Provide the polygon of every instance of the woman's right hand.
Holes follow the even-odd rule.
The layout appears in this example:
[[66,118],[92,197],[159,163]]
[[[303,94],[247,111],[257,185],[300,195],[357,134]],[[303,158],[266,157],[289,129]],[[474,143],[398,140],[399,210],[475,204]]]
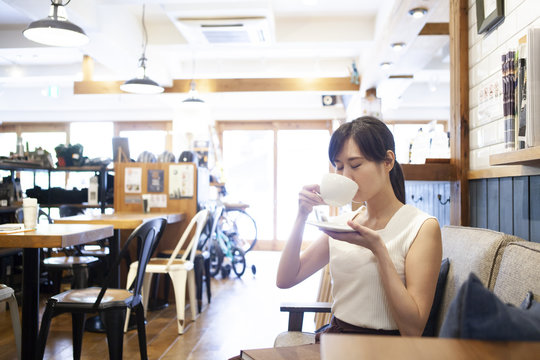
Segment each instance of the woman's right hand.
[[313,184],[311,185],[305,185],[302,189],[299,194],[299,213],[306,216],[313,210],[313,206],[319,205],[323,205],[325,204],[319,193],[320,193],[320,188],[318,184]]

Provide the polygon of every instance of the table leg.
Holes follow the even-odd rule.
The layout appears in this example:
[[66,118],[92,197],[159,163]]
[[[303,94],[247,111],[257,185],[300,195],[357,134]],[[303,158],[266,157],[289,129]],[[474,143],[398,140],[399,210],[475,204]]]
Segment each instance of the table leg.
[[23,263],[22,302],[22,359],[35,359],[35,352],[38,334],[39,298],[39,283],[40,269],[39,248],[23,248]]
[[[118,229],[114,229],[114,237],[110,238],[109,245],[109,256],[112,264],[114,263],[118,257],[120,251],[121,235],[121,231]],[[110,274],[111,278],[111,282],[108,285],[112,288],[120,288],[120,267],[121,261],[119,266],[112,269]]]

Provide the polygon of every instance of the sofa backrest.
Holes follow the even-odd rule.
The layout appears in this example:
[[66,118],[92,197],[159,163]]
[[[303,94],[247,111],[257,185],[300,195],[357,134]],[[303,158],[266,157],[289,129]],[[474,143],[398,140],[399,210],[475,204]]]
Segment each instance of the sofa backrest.
[[540,244],[527,241],[521,242],[513,242],[507,245],[504,251],[497,276],[494,286],[493,291],[502,302],[519,306],[526,297],[527,292],[532,291],[535,301],[540,301]]
[[511,241],[523,241],[522,239],[503,233],[481,228],[477,228],[458,226],[444,226],[442,232],[443,258],[449,258],[450,266],[448,274],[444,294],[441,303],[437,324],[437,329],[439,329],[450,304],[461,286],[467,279],[471,272],[475,273],[482,282],[488,289],[492,290],[494,286],[496,277],[498,272],[504,249]]

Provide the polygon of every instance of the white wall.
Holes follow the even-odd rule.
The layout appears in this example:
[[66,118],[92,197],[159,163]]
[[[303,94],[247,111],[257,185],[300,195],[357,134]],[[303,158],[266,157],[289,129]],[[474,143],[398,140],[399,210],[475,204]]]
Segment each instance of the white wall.
[[498,28],[486,35],[477,35],[476,6],[476,0],[469,0],[469,94],[470,166],[471,170],[489,168],[489,155],[504,152],[504,123],[502,117],[502,96],[501,102],[496,104],[499,108],[490,110],[499,112],[501,116],[494,116],[483,119],[478,116],[479,91],[488,85],[501,80],[501,55],[505,54],[510,50],[517,49],[518,40],[526,34],[528,28],[532,26],[540,27],[540,0],[504,0],[505,20]]

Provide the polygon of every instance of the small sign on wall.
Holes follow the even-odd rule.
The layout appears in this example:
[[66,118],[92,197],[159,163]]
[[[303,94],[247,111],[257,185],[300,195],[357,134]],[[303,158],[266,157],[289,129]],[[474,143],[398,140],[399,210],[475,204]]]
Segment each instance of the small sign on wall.
[[164,170],[149,169],[148,171],[147,178],[147,191],[151,193],[159,193],[164,192]]
[[169,199],[192,198],[194,195],[194,169],[192,165],[184,164],[178,165],[169,165]]
[[141,193],[142,173],[142,168],[138,167],[126,167],[124,177],[124,189],[125,193]]

